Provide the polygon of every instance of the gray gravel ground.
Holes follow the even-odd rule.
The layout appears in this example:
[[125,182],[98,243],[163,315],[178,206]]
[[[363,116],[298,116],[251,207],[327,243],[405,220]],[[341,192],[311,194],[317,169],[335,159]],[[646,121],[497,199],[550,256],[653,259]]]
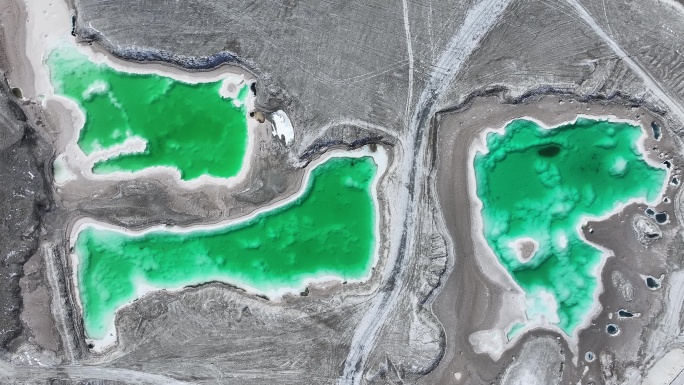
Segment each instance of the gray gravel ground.
[[24,263],[37,251],[41,230],[41,218],[50,208],[51,204],[47,194],[44,173],[45,160],[49,154],[32,124],[27,122],[27,117],[19,101],[11,93],[7,84],[0,84],[0,181],[0,239],[0,255],[2,259],[0,266],[0,305],[0,344],[5,346],[22,332],[20,317],[22,306],[19,281],[22,275]]
[[[474,352],[468,335],[495,324],[506,305],[505,291],[483,270],[470,235],[469,209],[464,173],[468,145],[479,131],[515,116],[527,115],[552,120],[580,113],[605,112],[659,122],[666,134],[656,151],[680,167],[684,96],[684,8],[666,1],[530,0],[416,1],[208,1],[72,0],[77,38],[124,60],[170,64],[191,71],[205,71],[224,64],[242,67],[257,78],[257,107],[267,116],[279,108],[287,112],[295,128],[295,140],[289,147],[270,136],[268,122],[258,130],[258,148],[249,177],[232,191],[213,186],[191,191],[179,189],[165,176],[122,182],[78,182],[58,190],[52,185],[49,165],[64,145],[57,105],[43,111],[33,101],[14,98],[4,81],[0,88],[0,249],[4,262],[0,267],[0,382],[21,384],[216,383],[254,384],[389,383],[636,383],[667,350],[683,345],[680,314],[683,301],[681,196],[673,186],[666,210],[672,221],[662,227],[643,218],[643,207],[631,207],[609,221],[593,224],[595,241],[615,251],[603,270],[602,311],[579,337],[578,357],[564,339],[550,331],[535,331],[521,338],[497,361]],[[141,299],[117,315],[118,346],[101,356],[86,347],[70,277],[66,237],[74,220],[86,216],[137,229],[161,223],[189,225],[238,217],[293,194],[299,187],[306,163],[325,151],[371,143],[386,147],[393,161],[380,186],[383,228],[381,260],[367,284],[314,286],[306,294],[271,302],[216,282],[174,294],[156,293]],[[17,0],[0,0],[0,10],[13,12],[0,30],[0,71],[10,78],[25,68],[21,52],[21,3]],[[661,286],[653,291],[644,285],[644,276],[663,277]],[[605,333],[606,323],[617,323],[623,332],[613,338]],[[616,319],[619,309],[641,313],[639,318]]]

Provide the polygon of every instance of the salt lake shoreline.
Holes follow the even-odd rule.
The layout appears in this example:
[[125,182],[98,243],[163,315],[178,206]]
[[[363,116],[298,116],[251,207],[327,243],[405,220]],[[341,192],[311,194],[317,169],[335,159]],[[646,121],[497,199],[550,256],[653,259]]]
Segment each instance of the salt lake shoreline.
[[[25,97],[39,101],[46,112],[60,122],[59,126],[72,126],[72,132],[62,132],[56,144],[56,149],[63,164],[74,177],[65,179],[64,184],[76,179],[107,181],[129,180],[156,175],[170,175],[179,187],[193,189],[209,185],[219,185],[233,187],[244,181],[250,171],[256,140],[256,132],[271,130],[273,135],[285,134],[288,144],[293,138],[293,132],[285,111],[278,111],[275,121],[259,123],[251,114],[254,110],[255,95],[250,91],[245,101],[247,127],[247,143],[240,172],[231,178],[220,178],[207,175],[187,181],[181,179],[179,171],[173,167],[157,166],[134,172],[116,172],[108,174],[94,174],[91,167],[98,161],[126,153],[141,151],[145,144],[134,140],[105,151],[86,156],[76,143],[85,120],[83,112],[74,101],[55,93],[45,60],[50,51],[61,44],[69,44],[95,64],[104,64],[117,71],[139,74],[150,74],[172,78],[177,81],[191,84],[222,81],[249,86],[257,79],[242,67],[226,65],[208,71],[188,71],[168,64],[127,62],[112,56],[96,45],[79,44],[71,33],[71,18],[73,13],[65,2],[26,2],[24,11],[19,0],[13,0],[15,6],[20,9],[27,22],[23,26],[19,18],[16,28],[25,33],[9,43],[20,53],[12,60],[20,63],[23,53],[28,60],[28,66],[14,65],[8,78],[13,87],[20,87]],[[45,13],[51,17],[45,18]]]
[[[358,158],[367,156],[372,158],[377,167],[377,171],[370,186],[374,208],[375,222],[375,243],[371,266],[366,276],[358,279],[344,279],[338,276],[329,275],[307,278],[300,287],[292,288],[283,288],[271,291],[265,291],[259,290],[235,279],[229,281],[213,278],[208,279],[206,283],[215,282],[221,282],[239,287],[249,294],[264,296],[271,300],[276,302],[287,295],[300,293],[308,287],[312,285],[334,282],[362,283],[368,281],[380,259],[381,243],[381,203],[378,196],[379,186],[388,169],[390,160],[388,150],[382,146],[377,146],[373,152],[368,145],[355,150],[334,150],[327,152],[307,166],[303,180],[298,191],[287,198],[259,208],[246,216],[211,224],[206,224],[186,227],[176,226],[154,226],[141,230],[133,231],[124,227],[112,225],[89,218],[80,218],[70,226],[69,245],[72,252],[69,256],[69,264],[73,289],[75,293],[76,302],[82,317],[83,309],[79,293],[78,270],[79,260],[77,255],[73,252],[75,243],[79,233],[88,228],[102,229],[119,232],[128,236],[142,236],[151,232],[160,231],[186,234],[197,231],[209,231],[237,225],[247,222],[260,215],[287,205],[301,198],[306,191],[311,177],[312,171],[331,158],[340,157]],[[113,320],[107,331],[105,339],[94,339],[86,337],[86,342],[94,346],[90,349],[96,353],[104,353],[116,345],[117,339],[116,329]],[[143,284],[137,292],[139,296],[116,309],[115,313],[148,293],[159,291],[178,292],[185,290],[185,286],[174,289],[161,289]]]
[[[525,99],[524,103],[510,100],[498,94],[476,98],[457,110],[443,113],[439,120],[432,149],[435,161],[430,173],[431,183],[430,189],[444,227],[443,236],[448,239],[447,246],[451,256],[446,278],[432,305],[432,310],[445,331],[447,343],[443,358],[434,370],[425,377],[427,381],[446,381],[472,365],[490,369],[499,367],[513,358],[526,341],[543,336],[556,338],[560,334],[548,328],[532,328],[518,333],[513,340],[507,341],[504,333],[512,325],[524,318],[524,300],[520,300],[522,295],[498,261],[476,239],[479,234],[474,234],[474,214],[480,214],[472,206],[471,146],[485,129],[493,127],[501,129],[512,120],[527,116],[545,122],[549,127],[575,120],[578,115],[611,116],[638,123],[643,128],[648,128],[653,121],[663,128],[663,135],[660,141],[653,140],[650,134],[645,143],[651,161],[680,159],[673,149],[672,138],[661,117],[644,107],[636,106],[628,100],[598,100],[579,101],[575,95],[559,95],[536,95]],[[488,355],[482,352],[478,353],[470,338],[475,332],[499,330],[501,338],[500,355]],[[580,346],[572,349],[567,339],[558,337],[558,346],[571,352],[575,350],[582,352],[592,349],[597,332],[591,327],[580,332],[584,339],[576,341]],[[602,268],[600,283],[609,280],[616,267],[612,259],[606,258],[610,267]],[[615,287],[602,285],[601,298],[621,295]],[[622,219],[617,215],[601,223],[602,227],[620,226]],[[566,372],[575,372],[579,364],[577,354],[571,354],[574,365],[568,366]],[[597,233],[591,237],[603,243],[603,239],[610,239],[609,234]],[[594,322],[600,322],[609,315],[604,307]],[[676,187],[668,185],[666,191],[672,203]],[[660,148],[670,151],[664,158]],[[676,174],[676,168],[673,164],[671,173]],[[634,212],[636,207],[628,207],[629,212]]]
[[[517,117],[509,120],[503,125],[496,128],[486,128],[474,139],[469,149],[468,162],[468,182],[470,197],[471,216],[473,227],[473,242],[477,243],[487,256],[480,254],[480,258],[490,258],[493,263],[488,267],[495,267],[509,279],[508,284],[512,285],[517,293],[524,297],[525,292],[505,269],[489,246],[484,237],[481,213],[483,206],[477,192],[474,159],[477,153],[485,154],[489,151],[486,144],[486,138],[491,132],[504,136],[506,127],[514,120],[521,119],[531,121],[547,131],[565,125],[575,124],[578,119],[591,119],[619,123],[626,123],[641,128],[641,133],[636,144],[646,163],[653,167],[666,171],[666,177],[656,200],[648,201],[638,198],[633,198],[616,206],[613,210],[599,217],[587,215],[581,216],[580,222],[576,227],[576,231],[582,241],[596,248],[601,251],[602,256],[592,275],[597,282],[597,286],[592,297],[593,304],[592,309],[580,324],[574,328],[572,336],[568,336],[558,326],[546,323],[529,323],[525,316],[520,324],[524,325],[511,340],[504,339],[503,350],[488,351],[483,349],[481,353],[487,353],[495,360],[499,359],[503,352],[515,344],[520,336],[534,330],[544,329],[553,331],[565,336],[573,353],[577,356],[578,350],[578,334],[590,324],[592,319],[601,311],[599,296],[603,291],[603,283],[601,279],[601,273],[606,262],[614,254],[611,250],[587,240],[582,230],[582,226],[590,221],[595,222],[604,221],[621,212],[629,205],[638,204],[656,205],[661,202],[667,190],[671,173],[669,169],[660,162],[653,161],[650,152],[646,150],[645,141],[652,136],[644,125],[634,120],[619,118],[614,115],[599,115],[577,114],[575,118],[554,124],[547,124],[537,118],[526,116]],[[516,321],[504,327],[503,333],[504,337]],[[482,268],[486,275],[492,270]]]

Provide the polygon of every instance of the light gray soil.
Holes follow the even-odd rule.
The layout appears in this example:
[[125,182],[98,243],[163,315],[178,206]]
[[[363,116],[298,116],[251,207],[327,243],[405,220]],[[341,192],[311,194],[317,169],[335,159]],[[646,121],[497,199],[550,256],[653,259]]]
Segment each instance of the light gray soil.
[[[104,0],[71,0],[75,34],[80,41],[121,60],[187,71],[213,70],[223,65],[237,66],[257,78],[257,107],[267,118],[279,108],[288,113],[296,132],[292,145],[272,137],[268,120],[256,130],[257,148],[247,180],[232,189],[215,186],[192,190],[178,188],[171,178],[163,175],[123,182],[81,180],[57,189],[52,182],[52,161],[65,145],[63,112],[51,102],[43,109],[31,87],[33,77],[25,56],[26,16],[21,0],[0,0],[0,181],[0,293],[0,381],[4,384],[175,384],[474,383],[555,383],[636,383],[670,348],[683,346],[680,315],[684,298],[681,247],[682,196],[673,185],[668,194],[671,202],[656,209],[667,212],[671,222],[660,226],[644,215],[644,207],[630,207],[610,220],[593,224],[592,240],[614,251],[603,270],[602,311],[579,337],[578,357],[564,339],[549,331],[528,332],[497,361],[475,353],[468,339],[473,332],[493,326],[508,303],[505,290],[491,281],[470,234],[470,209],[465,176],[468,147],[476,133],[517,116],[531,116],[549,123],[571,119],[577,114],[610,114],[660,124],[665,135],[651,154],[670,160],[679,173],[684,106],[684,12],[665,0],[614,2],[594,0],[537,1],[533,0],[324,1]],[[382,227],[380,260],[367,283],[314,285],[302,295],[271,302],[226,285],[210,283],[173,294],[161,292],[145,296],[117,314],[118,345],[104,354],[94,354],[85,342],[68,259],[68,235],[74,222],[85,216],[136,229],[159,224],[190,225],[237,218],[292,195],[299,188],[307,163],[331,149],[357,147],[368,144],[385,147],[391,155],[391,166],[380,185]],[[13,96],[7,83],[26,84],[24,99]],[[609,322],[620,326],[620,335],[608,336],[604,329]],[[661,278],[660,288],[648,289],[645,276]],[[620,308],[641,315],[630,319],[617,319]],[[596,359],[584,360],[589,351]]]

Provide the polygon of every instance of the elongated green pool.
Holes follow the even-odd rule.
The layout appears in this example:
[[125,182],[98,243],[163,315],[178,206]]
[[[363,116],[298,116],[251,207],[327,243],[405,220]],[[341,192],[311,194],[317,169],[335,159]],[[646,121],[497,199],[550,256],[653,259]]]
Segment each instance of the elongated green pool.
[[221,92],[222,81],[190,84],[159,75],[120,72],[104,64],[97,64],[68,44],[63,44],[51,52],[47,60],[55,93],[65,96],[75,101],[85,115],[85,121],[77,140],[78,146],[88,156],[122,145],[129,139],[138,139],[144,141],[145,147],[134,152],[120,153],[95,163],[91,172],[98,174],[106,174],[118,171],[135,172],[157,166],[171,167],[179,171],[183,180],[192,180],[204,175],[227,178],[237,175],[241,170],[248,144],[246,100],[250,88],[245,84],[237,91],[234,99]]
[[593,306],[593,296],[597,286],[596,270],[604,252],[583,238],[581,227],[588,217],[602,217],[631,200],[656,201],[666,180],[666,170],[649,165],[636,145],[643,131],[635,125],[579,117],[575,122],[548,129],[543,128],[533,121],[522,119],[514,120],[507,125],[503,134],[489,133],[486,139],[487,153],[478,152],[474,159],[477,193],[482,205],[481,213],[485,240],[503,265],[526,293],[528,318],[545,317],[547,322],[557,325],[569,335],[583,322]]
[[372,188],[378,169],[372,158],[367,156],[362,158],[333,157],[314,169],[304,193],[292,202],[241,223],[210,229],[190,229],[182,233],[163,230],[134,234],[88,226],[79,231],[74,244],[74,253],[78,259],[77,280],[86,333],[91,339],[102,339],[112,326],[116,309],[139,296],[136,290],[151,286],[155,288],[180,288],[212,281],[221,281],[263,292],[302,288],[307,279],[333,276],[348,280],[364,278],[368,274],[374,258],[376,219]]

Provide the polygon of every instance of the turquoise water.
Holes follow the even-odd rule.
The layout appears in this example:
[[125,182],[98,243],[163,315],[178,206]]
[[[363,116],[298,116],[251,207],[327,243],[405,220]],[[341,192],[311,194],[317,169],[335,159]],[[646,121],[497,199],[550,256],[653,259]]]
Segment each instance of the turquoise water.
[[[643,132],[638,126],[601,120],[578,118],[576,122],[546,130],[531,120],[517,119],[506,125],[504,134],[490,133],[487,137],[487,154],[478,152],[474,159],[478,196],[481,201],[484,237],[500,262],[525,292],[531,307],[527,312],[540,313],[545,304],[539,301],[543,293],[550,294],[556,303],[557,325],[569,335],[584,321],[594,305],[593,296],[598,284],[594,273],[603,256],[603,251],[585,240],[579,229],[586,217],[598,217],[608,214],[631,199],[656,202],[666,179],[666,171],[648,164],[636,144]],[[538,249],[527,261],[513,246],[515,241],[531,238],[538,243]]]
[[135,172],[157,166],[173,167],[179,171],[183,180],[192,180],[204,175],[228,179],[239,174],[248,145],[247,114],[245,101],[250,91],[247,85],[242,86],[235,99],[222,97],[219,92],[223,81],[192,84],[186,83],[167,77],[150,74],[137,74],[118,71],[104,64],[97,64],[68,44],[64,44],[51,52],[47,59],[55,92],[76,101],[85,116],[85,122],[77,142],[83,152],[88,155],[123,144],[127,139],[139,138],[145,141],[146,146],[143,152],[123,154],[95,163],[92,172],[100,175],[120,171]]
[[212,230],[199,230],[182,233],[158,230],[139,236],[117,231],[87,227],[77,235],[74,251],[79,261],[78,269],[79,295],[82,307],[86,334],[92,339],[102,339],[113,321],[116,309],[137,297],[136,291],[141,283],[159,288],[180,288],[216,280],[243,287],[247,286],[262,292],[284,289],[300,289],[306,279],[327,276],[339,277],[346,280],[361,279],[368,275],[373,261],[376,244],[375,226],[377,221],[371,188],[377,173],[377,167],[371,157],[355,158],[335,157],[314,169],[304,194],[292,203],[261,214],[246,222],[225,226]]

